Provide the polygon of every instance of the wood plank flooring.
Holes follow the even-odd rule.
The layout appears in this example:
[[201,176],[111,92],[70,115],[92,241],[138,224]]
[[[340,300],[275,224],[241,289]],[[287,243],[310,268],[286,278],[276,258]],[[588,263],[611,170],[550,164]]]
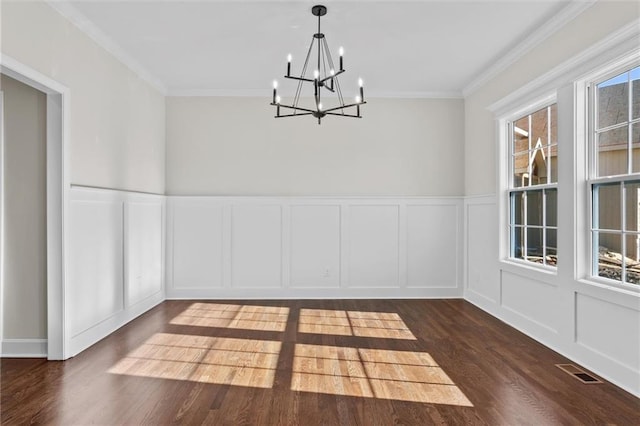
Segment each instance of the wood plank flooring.
[[462,300],[325,300],[255,301],[166,301],[77,356],[65,362],[11,359],[1,359],[1,424],[49,424],[72,425],[103,424],[322,425],[417,425],[440,424],[469,425],[640,424],[640,400],[609,383],[584,385],[554,365],[570,361]]

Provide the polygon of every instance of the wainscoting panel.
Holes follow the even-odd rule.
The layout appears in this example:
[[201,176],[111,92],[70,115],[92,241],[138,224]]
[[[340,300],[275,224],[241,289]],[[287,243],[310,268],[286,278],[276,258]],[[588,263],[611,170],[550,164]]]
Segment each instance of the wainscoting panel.
[[559,310],[558,305],[559,297],[557,287],[529,278],[524,275],[514,274],[506,271],[502,271],[501,283],[502,291],[501,298],[503,308],[518,316],[522,319],[530,323],[530,327],[535,326],[544,328],[548,332],[557,333],[557,319]]
[[349,286],[370,288],[379,287],[399,287],[399,207],[383,205],[360,205],[350,207],[349,238],[350,242],[349,259]]
[[340,239],[341,235],[340,220],[340,206],[322,205],[292,205],[291,210],[291,287],[306,287],[317,288],[338,287],[340,283]]
[[494,304],[499,303],[500,289],[500,275],[497,268],[498,260],[498,243],[496,217],[497,213],[494,198],[469,199],[465,204],[465,231],[466,242],[465,246],[466,278],[466,292],[477,299],[482,300],[481,303]]
[[162,290],[163,262],[163,205],[161,201],[153,202],[126,202],[125,206],[126,212],[125,233],[127,237],[126,254],[126,305],[131,306]]
[[223,287],[223,240],[222,236],[223,224],[223,213],[222,206],[214,201],[202,198],[188,198],[172,205],[172,213],[173,221],[168,225],[172,230],[172,242],[169,253],[172,269],[172,279],[173,287],[189,289]]
[[123,205],[113,197],[106,196],[101,200],[89,200],[73,199],[70,204],[70,231],[69,252],[68,285],[67,290],[69,306],[69,329],[73,337],[120,311],[124,308],[123,273]]
[[232,266],[231,279],[233,287],[244,288],[276,288],[282,286],[282,207],[278,205],[237,205],[232,207],[232,230],[231,235],[232,259]]
[[461,224],[459,204],[447,204],[443,205],[407,205],[407,283],[408,287],[456,288],[459,282],[460,260],[460,232]]
[[66,352],[70,357],[75,355],[157,304],[164,300],[164,197],[120,191],[73,187],[70,192],[66,263],[67,275],[65,292],[66,302]]
[[576,293],[576,342],[592,351],[596,352],[607,358],[612,362],[621,364],[632,371],[640,371],[640,318],[639,311],[584,294]]
[[167,298],[259,298],[458,297],[462,296],[461,198],[416,198],[267,197],[192,197],[168,196]]

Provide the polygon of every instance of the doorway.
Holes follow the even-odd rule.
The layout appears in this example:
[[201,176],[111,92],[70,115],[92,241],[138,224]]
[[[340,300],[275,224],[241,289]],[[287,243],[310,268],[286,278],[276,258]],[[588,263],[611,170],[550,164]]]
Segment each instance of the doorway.
[[[64,213],[64,207],[68,198],[69,178],[66,169],[68,151],[69,107],[69,90],[63,85],[3,54],[0,58],[0,73],[18,82],[31,87],[43,93],[46,98],[46,123],[45,128],[46,152],[46,314],[47,358],[51,360],[62,360],[68,357],[65,350],[64,293],[64,233],[66,217]],[[5,302],[5,286],[0,273],[0,304]],[[5,206],[0,203],[0,225],[5,219]],[[1,157],[4,145],[3,138],[0,138],[0,155]],[[4,200],[6,195],[0,187],[0,200]],[[4,324],[0,323],[0,339],[4,338],[1,331]],[[4,251],[0,251],[0,259],[4,257]],[[0,179],[0,186],[4,185],[4,179]],[[2,242],[6,236],[2,231]],[[1,173],[7,171],[0,168]]]

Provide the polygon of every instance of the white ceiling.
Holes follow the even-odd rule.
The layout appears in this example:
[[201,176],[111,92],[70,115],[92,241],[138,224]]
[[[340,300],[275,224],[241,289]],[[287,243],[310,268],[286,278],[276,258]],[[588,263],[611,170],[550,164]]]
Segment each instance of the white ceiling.
[[312,6],[320,2],[328,7],[328,14],[322,18],[322,29],[336,61],[338,47],[344,46],[345,73],[341,79],[344,92],[355,91],[357,79],[363,77],[368,96],[461,96],[464,89],[486,76],[487,72],[542,40],[559,25],[560,16],[566,21],[585,8],[589,1],[528,0],[355,1],[321,0],[275,1],[199,1],[141,0],[135,1],[88,1],[54,2],[54,6],[140,73],[164,88],[168,94],[263,95],[269,92],[272,81],[286,73],[286,54],[293,53],[293,72],[299,71],[318,21],[309,13]]

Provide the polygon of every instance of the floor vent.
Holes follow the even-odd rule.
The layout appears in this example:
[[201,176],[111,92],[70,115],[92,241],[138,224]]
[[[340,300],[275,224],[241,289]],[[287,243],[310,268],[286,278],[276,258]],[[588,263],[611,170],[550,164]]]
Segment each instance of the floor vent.
[[584,383],[588,384],[603,383],[600,379],[586,372],[580,368],[575,365],[571,364],[556,364],[557,367]]

